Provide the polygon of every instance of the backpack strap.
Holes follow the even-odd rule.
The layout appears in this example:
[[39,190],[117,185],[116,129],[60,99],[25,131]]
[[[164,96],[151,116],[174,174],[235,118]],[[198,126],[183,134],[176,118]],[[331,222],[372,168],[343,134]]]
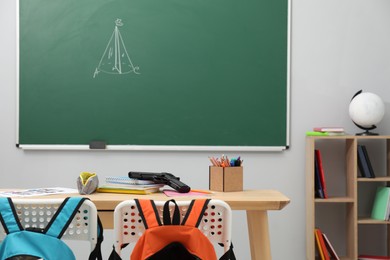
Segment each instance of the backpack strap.
[[[163,219],[164,225],[180,225],[180,211],[178,206],[175,200],[173,199],[165,202],[163,208]],[[174,203],[174,210],[171,218],[169,205],[171,201],[172,202]]]
[[[51,236],[56,237],[60,239],[77,213],[84,201],[88,199],[84,197],[66,197],[48,224],[43,232]],[[98,226],[96,227],[97,229],[98,236],[96,245],[93,251],[90,253],[89,260],[93,260],[95,259],[102,260],[101,246],[103,239],[103,227],[99,217],[98,216],[97,222]]]
[[[219,259],[220,260],[236,260],[236,259],[233,249],[233,244],[231,243],[229,250],[222,255]],[[223,246],[222,244],[221,246]]]
[[[191,226],[197,227],[198,228],[200,224],[208,205],[210,201],[210,199],[194,199],[196,200],[192,200],[190,204],[186,214],[182,222],[182,225]],[[219,259],[220,260],[236,260],[236,258],[233,249],[233,245],[231,242],[229,250],[222,255]],[[223,243],[219,245],[223,246]]]
[[24,230],[20,222],[18,217],[13,203],[11,198],[7,197],[3,197],[1,198],[0,199],[0,220],[6,233],[8,234]]
[[136,203],[140,216],[144,224],[145,228],[146,229],[154,227],[161,226],[162,224],[155,204],[153,200],[139,199],[134,199]]
[[102,260],[101,245],[103,241],[103,230],[104,230],[101,222],[99,216],[98,217],[97,221],[98,223],[98,228],[97,226],[98,232],[98,234],[97,243],[93,251],[90,253],[89,260],[93,260],[95,259]]
[[67,197],[63,201],[54,215],[44,230],[43,233],[60,239],[64,233],[74,217],[80,207],[86,198],[80,197]]
[[192,200],[189,206],[186,214],[184,218],[183,217],[182,225],[197,227],[198,227],[205,212],[207,208],[208,202],[209,204],[210,199],[194,199],[196,200]]

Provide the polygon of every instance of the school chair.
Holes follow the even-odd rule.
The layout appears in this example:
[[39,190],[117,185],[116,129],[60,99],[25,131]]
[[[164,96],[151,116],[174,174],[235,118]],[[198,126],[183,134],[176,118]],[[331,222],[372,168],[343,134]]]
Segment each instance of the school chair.
[[[37,228],[44,229],[63,201],[63,199],[19,199],[13,198],[12,200],[15,206],[15,210],[20,220],[21,225],[25,228]],[[85,200],[72,220],[61,239],[66,240],[72,240],[89,241],[91,246],[91,252],[95,247],[98,240],[98,232],[97,228],[98,224],[96,206],[89,200]],[[6,235],[2,225],[0,225],[0,241],[3,241]]]
[[[223,245],[223,249],[224,253],[228,251],[231,245],[231,227],[232,215],[230,206],[225,202],[221,200],[211,199],[198,227],[207,238],[214,244],[218,244]],[[143,234],[145,230],[144,225],[140,216],[135,200],[126,200],[117,205],[114,211],[114,235],[115,239],[114,246],[115,250],[118,254],[120,256],[123,245],[132,244],[134,245]],[[180,209],[181,219],[183,219],[191,202],[192,201],[176,201],[176,202]],[[166,201],[154,201],[161,220],[163,222],[163,207]],[[170,207],[171,218],[174,210],[173,203]],[[217,252],[217,247],[215,247]]]

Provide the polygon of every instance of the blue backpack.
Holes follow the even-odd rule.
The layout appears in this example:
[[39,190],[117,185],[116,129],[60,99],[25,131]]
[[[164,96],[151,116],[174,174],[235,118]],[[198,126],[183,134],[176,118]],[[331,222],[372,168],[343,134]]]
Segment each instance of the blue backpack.
[[[56,260],[76,260],[72,251],[65,242],[60,239],[68,227],[71,221],[86,198],[76,197],[70,197],[65,199],[44,229],[36,228],[23,228],[20,222],[11,198],[0,198],[0,220],[7,234],[0,246],[0,259],[15,260],[28,260],[33,259]],[[100,247],[103,240],[103,229],[100,220],[98,220],[98,240],[95,248],[90,255],[89,260],[96,259],[102,260]]]

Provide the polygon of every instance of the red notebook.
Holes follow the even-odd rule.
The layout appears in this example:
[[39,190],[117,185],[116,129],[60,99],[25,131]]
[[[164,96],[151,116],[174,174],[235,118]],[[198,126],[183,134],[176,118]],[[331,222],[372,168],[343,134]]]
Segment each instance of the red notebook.
[[321,260],[330,260],[329,252],[328,252],[324,239],[322,235],[322,231],[316,227],[315,232],[316,237],[315,235],[317,241],[317,245],[320,253],[320,256]]
[[322,163],[322,158],[320,150],[316,149],[315,152],[315,156],[317,160],[318,164],[320,179],[320,180],[322,187],[324,195],[324,198],[328,198],[328,196],[326,186],[324,171]]

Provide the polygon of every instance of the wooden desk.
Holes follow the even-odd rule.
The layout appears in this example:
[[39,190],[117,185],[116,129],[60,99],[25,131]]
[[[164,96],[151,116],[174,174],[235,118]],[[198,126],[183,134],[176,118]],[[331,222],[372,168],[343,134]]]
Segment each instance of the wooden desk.
[[[232,210],[246,210],[251,256],[251,260],[268,260],[272,259],[271,254],[267,210],[281,210],[290,202],[289,198],[277,191],[273,190],[250,190],[239,192],[215,192],[207,196],[212,199],[219,199],[224,201],[229,204]],[[176,200],[188,200],[192,197],[168,197],[161,193],[149,195],[133,195],[125,194],[103,193],[96,193],[86,196],[94,202],[98,210],[104,228],[113,229],[113,213],[116,206],[122,201],[137,198],[145,198],[157,200],[167,200],[173,198]],[[49,197],[64,197],[64,195],[52,195]],[[71,197],[76,194],[70,194]],[[43,198],[48,198],[48,196],[44,196]]]

